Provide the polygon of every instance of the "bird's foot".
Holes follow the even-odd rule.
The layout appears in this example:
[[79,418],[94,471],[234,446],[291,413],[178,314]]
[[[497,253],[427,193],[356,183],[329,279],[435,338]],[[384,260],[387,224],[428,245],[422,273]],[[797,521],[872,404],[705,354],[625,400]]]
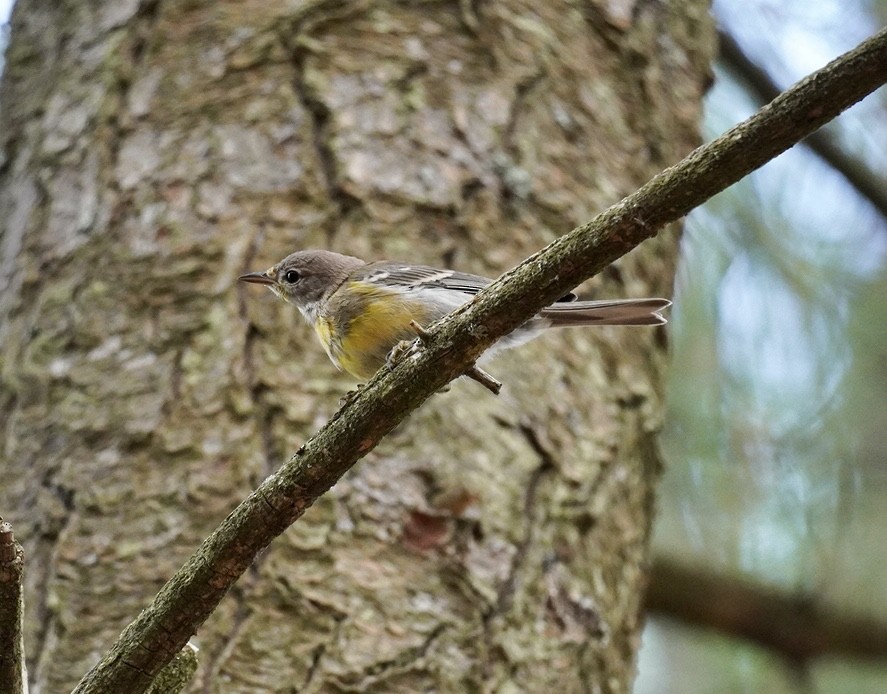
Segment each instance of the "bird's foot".
[[393,370],[403,359],[418,350],[418,344],[414,341],[402,340],[393,347],[386,358],[386,364],[389,370]]

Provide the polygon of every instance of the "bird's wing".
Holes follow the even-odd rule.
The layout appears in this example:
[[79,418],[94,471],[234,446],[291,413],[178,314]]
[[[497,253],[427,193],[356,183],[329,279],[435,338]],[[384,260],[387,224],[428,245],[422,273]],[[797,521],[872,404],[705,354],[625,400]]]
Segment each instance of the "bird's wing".
[[431,287],[476,294],[492,280],[481,276],[428,266],[388,261],[383,261],[369,264],[359,269],[359,275],[351,278],[373,284],[386,285],[395,285],[410,288]]
[[[362,266],[352,278],[381,285],[396,285],[411,288],[427,287],[450,290],[474,295],[493,281],[489,278],[447,269],[389,261],[381,261]],[[572,292],[559,299],[557,303],[575,301],[577,297]]]

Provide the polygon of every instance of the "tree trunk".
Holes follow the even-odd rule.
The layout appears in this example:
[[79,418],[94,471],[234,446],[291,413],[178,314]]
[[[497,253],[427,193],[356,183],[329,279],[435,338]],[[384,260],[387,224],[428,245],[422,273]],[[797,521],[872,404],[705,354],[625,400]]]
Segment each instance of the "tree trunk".
[[[186,2],[50,3],[18,0],[2,90],[4,152],[0,206],[0,415],[3,448],[0,514],[13,523],[26,549],[26,632],[32,692],[69,690],[211,528],[333,412],[352,382],[334,369],[295,310],[235,281],[240,272],[264,268],[296,248],[324,247],[367,257],[409,259],[493,276],[620,197],[694,146],[714,39],[705,1],[661,3],[404,2],[320,0],[310,3]],[[506,386],[498,399],[467,380],[431,400],[270,548],[197,635],[202,660],[194,691],[627,691],[638,642],[647,543],[660,464],[656,445],[665,339],[661,329],[609,327],[553,333],[494,361],[489,368]],[[670,292],[677,235],[668,232],[582,289],[595,297],[662,295]]]

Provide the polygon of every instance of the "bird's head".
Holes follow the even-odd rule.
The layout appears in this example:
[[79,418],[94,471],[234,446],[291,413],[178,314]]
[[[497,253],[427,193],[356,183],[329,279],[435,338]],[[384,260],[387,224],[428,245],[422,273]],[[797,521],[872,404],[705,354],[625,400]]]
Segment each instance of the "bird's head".
[[364,264],[361,259],[324,250],[307,250],[293,253],[263,272],[254,272],[245,274],[239,277],[240,281],[264,285],[283,300],[296,306],[310,320],[314,321],[324,303],[356,268]]

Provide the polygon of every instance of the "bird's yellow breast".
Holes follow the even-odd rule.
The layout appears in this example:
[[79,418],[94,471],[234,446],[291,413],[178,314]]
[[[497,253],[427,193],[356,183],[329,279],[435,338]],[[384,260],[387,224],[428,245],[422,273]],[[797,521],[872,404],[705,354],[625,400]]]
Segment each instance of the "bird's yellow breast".
[[410,300],[401,293],[393,292],[358,282],[352,282],[345,285],[330,302],[330,311],[316,323],[315,329],[330,358],[341,368],[360,379],[368,379],[381,367],[392,348],[401,341],[415,339],[416,335],[410,325],[411,319],[423,323],[427,313],[421,304]]

